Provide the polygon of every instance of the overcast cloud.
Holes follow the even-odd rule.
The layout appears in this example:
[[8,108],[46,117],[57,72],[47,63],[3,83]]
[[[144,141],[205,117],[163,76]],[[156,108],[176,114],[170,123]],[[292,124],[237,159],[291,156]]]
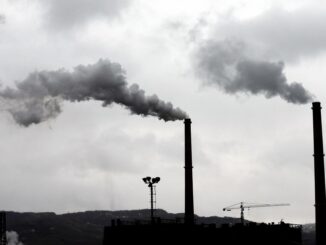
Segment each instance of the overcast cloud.
[[5,16],[0,14],[0,24],[4,24],[5,22]]
[[110,20],[119,16],[124,9],[129,6],[130,0],[98,0],[95,5],[93,0],[88,0],[46,0],[44,1],[39,1],[41,5],[43,5],[45,9],[45,24],[49,27],[55,30],[65,30],[84,25],[89,21],[99,18],[103,18],[107,20]]
[[[150,96],[154,94],[189,113],[192,118],[195,210],[198,215],[239,216],[238,212],[224,213],[221,208],[242,201],[265,203],[289,202],[291,207],[284,208],[252,210],[246,217],[255,221],[278,222],[282,219],[293,223],[314,222],[314,210],[311,105],[307,104],[297,106],[292,104],[308,102],[312,93],[323,102],[326,95],[326,76],[324,48],[325,38],[323,8],[308,0],[254,0],[250,1],[240,0],[193,0],[81,1],[1,0],[1,14],[6,17],[6,23],[0,26],[0,76],[2,93],[9,86],[14,95],[32,96],[32,84],[44,85],[44,81],[55,80],[64,86],[66,79],[76,84],[84,79],[75,79],[77,74],[73,67],[80,64],[83,71],[89,64],[94,68],[100,59],[113,61],[121,65],[126,72],[128,86],[135,83]],[[183,121],[165,122],[154,117],[143,117],[131,114],[123,107],[113,103],[106,108],[101,106],[102,101],[86,100],[77,103],[75,99],[60,100],[61,115],[26,127],[18,126],[7,109],[0,112],[0,141],[1,163],[0,180],[1,206],[3,210],[68,212],[99,209],[136,209],[148,207],[148,189],[141,180],[144,176],[160,176],[162,180],[157,187],[157,206],[171,212],[184,212]],[[48,95],[58,91],[52,87],[35,86]]]
[[259,55],[271,59],[283,60],[287,62],[294,62],[303,57],[309,57],[324,53],[326,49],[326,28],[324,24],[326,20],[325,12],[326,8],[325,4],[318,4],[317,2],[292,10],[287,10],[281,7],[274,7],[261,13],[254,17],[245,19],[240,19],[236,16],[232,14],[219,19],[216,23],[209,23],[212,27],[215,38],[219,39],[222,37],[226,37],[244,42],[248,45],[253,55]]

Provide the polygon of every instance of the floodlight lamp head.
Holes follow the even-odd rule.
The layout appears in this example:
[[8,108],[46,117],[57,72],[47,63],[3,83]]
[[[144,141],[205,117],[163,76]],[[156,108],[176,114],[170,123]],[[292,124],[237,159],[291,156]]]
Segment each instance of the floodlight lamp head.
[[158,183],[160,181],[160,177],[157,177],[152,179],[153,183]]

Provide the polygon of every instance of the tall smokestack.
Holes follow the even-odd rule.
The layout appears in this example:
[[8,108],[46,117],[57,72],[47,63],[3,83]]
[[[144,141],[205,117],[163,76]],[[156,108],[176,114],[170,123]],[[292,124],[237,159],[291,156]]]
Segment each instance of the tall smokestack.
[[325,182],[324,160],[323,143],[322,128],[321,109],[320,102],[312,102],[313,117],[313,121],[314,143],[314,160],[315,182],[315,196],[316,232],[316,245],[326,245],[326,205]]
[[3,211],[1,211],[0,214],[0,245],[7,245],[6,232],[6,213]]
[[194,224],[194,212],[193,193],[193,184],[192,167],[193,169],[192,162],[192,157],[191,136],[191,120],[188,118],[184,120],[185,128],[185,223],[186,225],[190,225]]

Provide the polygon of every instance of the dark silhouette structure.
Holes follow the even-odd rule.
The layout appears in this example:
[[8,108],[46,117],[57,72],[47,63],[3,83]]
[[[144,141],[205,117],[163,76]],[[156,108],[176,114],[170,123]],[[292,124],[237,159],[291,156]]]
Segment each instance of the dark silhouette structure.
[[223,208],[223,211],[230,211],[236,209],[240,209],[240,216],[241,224],[245,224],[244,214],[244,210],[247,209],[256,208],[269,207],[284,206],[288,206],[291,204],[251,204],[243,202],[241,202],[236,204]]
[[121,221],[117,222],[113,222],[112,226],[105,227],[104,232],[103,245],[120,244],[141,244],[147,241],[157,244],[185,244],[189,243],[204,244],[235,245],[245,244],[256,245],[295,245],[302,244],[301,235],[301,227],[283,223],[277,224],[262,224],[250,223],[244,226],[239,224],[233,226],[225,225],[217,228],[215,224],[205,225],[194,225],[190,226],[175,222],[176,223],[162,223],[158,220],[154,225],[137,223],[131,224],[125,224]]
[[[171,220],[166,220],[156,217],[149,220],[137,220],[131,223],[126,223],[120,220],[112,220],[111,225],[104,228],[103,245],[118,244],[125,244],[129,243],[140,244],[145,242],[149,242],[157,244],[183,244],[188,243],[209,244],[234,245],[244,244],[259,245],[298,245],[302,244],[301,233],[302,227],[283,223],[277,224],[258,224],[254,223],[238,224],[231,226],[227,224],[217,227],[216,224],[195,224],[193,193],[192,159],[191,136],[191,121],[189,118],[184,120],[185,130],[185,206],[184,223],[181,219]],[[148,183],[147,177],[142,179]]]
[[193,169],[192,162],[192,156],[191,135],[191,119],[188,118],[184,120],[185,128],[185,224],[189,225],[193,225],[194,223],[194,210],[193,191],[193,180],[192,167]]
[[158,177],[152,178],[148,176],[148,177],[143,178],[144,183],[147,184],[150,189],[150,195],[151,213],[151,219],[152,225],[154,222],[154,203],[156,203],[156,192],[154,192],[155,190],[155,184],[159,182],[160,181],[160,177]]
[[325,182],[324,155],[323,146],[322,124],[321,113],[321,109],[320,102],[312,102],[313,118],[313,124],[314,146],[314,162],[315,184],[315,202],[316,236],[316,245],[326,245],[326,205]]
[[3,211],[1,211],[0,214],[0,245],[5,245],[7,244],[6,233],[6,213]]

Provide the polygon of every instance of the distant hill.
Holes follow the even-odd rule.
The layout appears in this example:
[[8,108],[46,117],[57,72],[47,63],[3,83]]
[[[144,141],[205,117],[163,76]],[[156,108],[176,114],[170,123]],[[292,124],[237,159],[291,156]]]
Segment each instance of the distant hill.
[[[144,210],[120,211],[89,211],[83,212],[62,214],[58,215],[54,213],[27,213],[7,212],[7,230],[12,230],[18,232],[20,241],[27,245],[101,245],[103,233],[103,227],[111,224],[111,219],[121,219],[123,223],[137,220],[150,221],[150,210],[146,209]],[[196,216],[197,223],[202,224],[215,224],[219,225],[228,223],[229,224],[239,223],[240,219],[236,218],[211,216],[212,217],[200,217]],[[183,214],[177,214],[169,213],[163,210],[156,210],[156,216],[164,220],[174,220],[183,218]],[[311,237],[313,239],[314,228],[311,224],[303,227],[307,245],[312,245]]]

